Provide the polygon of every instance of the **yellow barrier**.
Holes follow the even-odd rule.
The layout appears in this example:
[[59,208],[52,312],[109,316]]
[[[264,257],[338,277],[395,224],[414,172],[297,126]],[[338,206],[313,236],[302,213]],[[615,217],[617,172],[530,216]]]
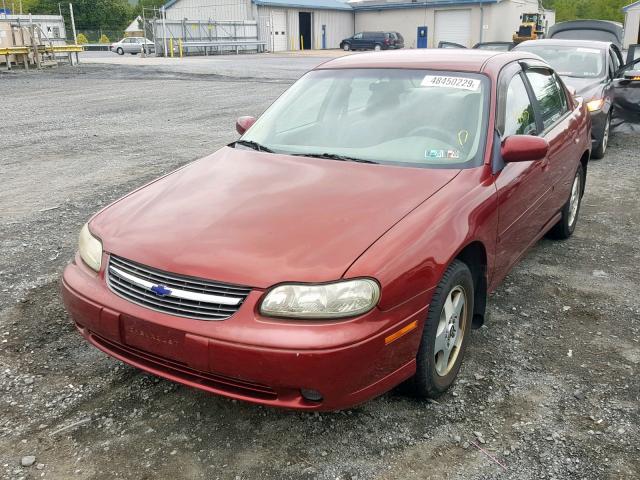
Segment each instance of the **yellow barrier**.
[[170,38],[169,40],[169,44],[170,56],[172,59],[174,56],[173,38]]
[[183,58],[183,47],[182,40],[180,39],[178,40],[179,50],[179,54],[180,58]]
[[304,50],[304,39],[302,35],[300,37],[300,50]]
[[29,47],[21,46],[19,47],[10,47],[0,48],[0,55],[26,54],[30,53],[29,52]]

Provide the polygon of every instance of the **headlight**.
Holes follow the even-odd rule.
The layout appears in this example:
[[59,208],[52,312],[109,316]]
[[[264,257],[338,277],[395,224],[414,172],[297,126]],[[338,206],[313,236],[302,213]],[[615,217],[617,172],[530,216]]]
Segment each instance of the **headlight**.
[[603,107],[604,103],[604,99],[600,98],[602,99],[596,99],[591,101],[587,103],[587,107],[590,112],[593,112],[599,110]]
[[89,267],[97,272],[100,271],[102,255],[102,245],[100,241],[92,235],[88,228],[88,224],[85,224],[80,231],[79,240],[79,253],[82,259]]
[[309,318],[328,319],[355,316],[369,311],[377,304],[380,294],[380,288],[377,282],[371,279],[355,279],[326,284],[315,285],[297,284],[287,284],[276,287],[267,294],[260,307],[260,311],[263,315],[270,316],[296,318]]

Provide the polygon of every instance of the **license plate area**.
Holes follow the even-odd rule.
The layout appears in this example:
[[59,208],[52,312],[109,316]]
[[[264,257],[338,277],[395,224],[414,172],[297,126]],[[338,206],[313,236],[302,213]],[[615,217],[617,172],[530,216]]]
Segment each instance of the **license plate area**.
[[184,333],[180,331],[128,316],[122,314],[121,318],[122,326],[122,337],[125,344],[132,347],[170,359],[182,361],[181,355],[183,351],[184,341]]

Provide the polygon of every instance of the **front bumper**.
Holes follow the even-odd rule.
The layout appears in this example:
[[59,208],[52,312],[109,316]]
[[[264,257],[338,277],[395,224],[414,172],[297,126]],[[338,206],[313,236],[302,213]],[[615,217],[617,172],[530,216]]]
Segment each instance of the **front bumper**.
[[[115,358],[155,375],[219,395],[264,405],[310,410],[336,410],[350,407],[382,394],[409,377],[415,372],[415,360],[427,307],[423,296],[386,313],[376,309],[360,317],[341,321],[323,322],[300,322],[263,318],[257,312],[257,305],[263,293],[255,290],[251,292],[238,312],[227,320],[219,321],[191,320],[154,311],[132,303],[116,295],[107,287],[103,272],[96,274],[90,270],[77,258],[65,268],[62,283],[63,300],[79,332],[96,347]],[[387,345],[384,340],[392,333],[415,321],[419,324],[417,328]],[[315,390],[322,395],[322,401],[311,401],[302,396],[301,389]]]

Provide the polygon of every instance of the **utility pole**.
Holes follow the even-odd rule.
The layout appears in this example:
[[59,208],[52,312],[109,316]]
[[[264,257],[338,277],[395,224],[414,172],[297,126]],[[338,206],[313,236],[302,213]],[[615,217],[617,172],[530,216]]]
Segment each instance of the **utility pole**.
[[69,3],[70,13],[72,28],[74,41],[74,45],[77,45],[77,39],[75,23],[74,18],[73,7],[72,3]]
[[142,3],[142,16],[143,36],[143,44],[141,56],[142,58],[146,58],[147,42],[146,32],[145,13],[144,5]]
[[21,16],[23,13],[23,4],[22,0],[20,0],[19,4],[20,14]]
[[166,28],[166,11],[164,5],[162,8],[161,6],[162,20],[163,30],[164,52],[164,56],[167,57],[168,55],[167,35]]

